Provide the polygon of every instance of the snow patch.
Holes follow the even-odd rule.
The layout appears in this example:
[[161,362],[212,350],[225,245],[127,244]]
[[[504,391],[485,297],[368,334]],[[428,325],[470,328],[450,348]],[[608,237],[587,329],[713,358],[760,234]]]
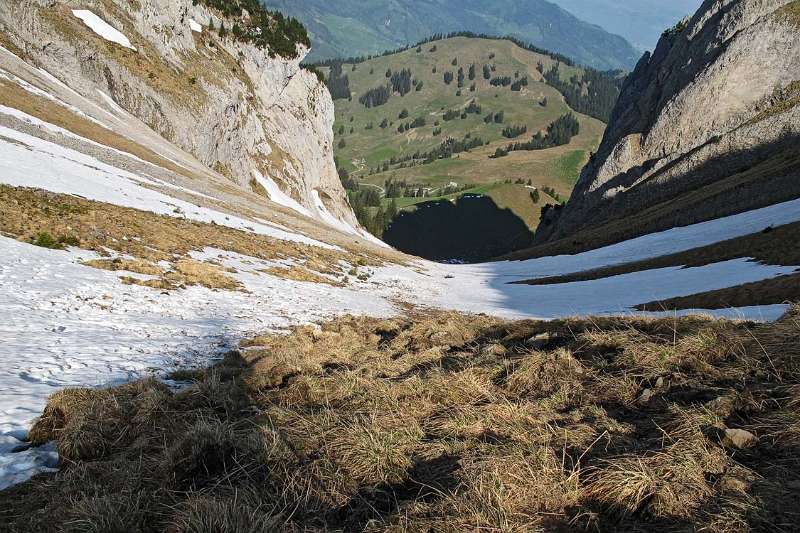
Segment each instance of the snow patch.
[[189,19],[189,23],[191,31],[198,33],[202,33],[203,29],[202,25],[201,25],[193,19]]
[[258,183],[267,191],[270,201],[291,209],[301,214],[310,218],[314,218],[311,212],[295,200],[281,190],[274,180],[267,176],[265,176],[254,170],[253,174]]
[[363,230],[355,228],[340,220],[331,213],[324,204],[318,191],[313,189],[312,196],[317,210],[324,223],[346,234],[354,235],[385,248],[391,248],[391,247],[371,234]]
[[222,225],[279,239],[330,249],[341,249],[296,233],[287,232],[276,228],[180,200],[142,186],[154,181],[104,163],[95,158],[41,139],[0,126],[0,147],[0,182],[15,186],[36,187],[59,193],[76,195],[89,199],[166,215]]
[[113,42],[131,50],[136,51],[136,47],[133,47],[129,39],[121,32],[109,24],[91,11],[87,10],[72,10],[73,15],[83,21],[85,25],[105,40]]
[[216,291],[197,286],[165,294],[145,287],[123,284],[118,277],[124,273],[95,269],[79,263],[97,254],[80,250],[60,251],[40,248],[0,236],[0,317],[12,317],[0,321],[0,388],[0,489],[53,467],[57,463],[52,446],[11,453],[22,445],[29,426],[41,413],[49,396],[62,388],[114,385],[175,368],[204,366],[248,336],[270,331],[282,331],[293,325],[316,322],[344,314],[390,316],[396,312],[393,306],[368,287],[349,288],[287,280],[257,272],[275,263],[211,248],[191,254],[198,259],[211,258],[238,271],[234,275],[248,291]]

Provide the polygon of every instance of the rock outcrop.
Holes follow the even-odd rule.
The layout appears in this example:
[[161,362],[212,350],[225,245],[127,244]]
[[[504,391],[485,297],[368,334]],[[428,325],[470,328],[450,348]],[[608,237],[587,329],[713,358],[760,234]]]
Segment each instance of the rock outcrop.
[[579,232],[617,223],[618,228],[605,231],[592,245],[728,215],[800,196],[800,162],[797,157],[800,123],[800,2],[787,0],[706,0],[697,13],[664,34],[653,54],[645,54],[625,84],[600,148],[584,169],[566,207],[551,210],[537,235],[537,243],[568,237],[580,240]]
[[[0,44],[24,54],[26,61],[46,70],[72,89],[102,105],[120,107],[230,181],[232,185],[268,195],[269,179],[319,220],[330,221],[330,213],[350,226],[358,226],[340,183],[333,158],[333,102],[324,84],[299,64],[309,50],[299,44],[297,58],[271,57],[270,51],[233,38],[229,20],[227,37],[213,30],[225,22],[222,14],[191,0],[89,0],[78,2],[66,0],[24,0],[0,3]],[[88,9],[129,38],[135,51],[104,39],[72,14],[73,9]],[[316,200],[314,190],[322,200],[323,208]]]

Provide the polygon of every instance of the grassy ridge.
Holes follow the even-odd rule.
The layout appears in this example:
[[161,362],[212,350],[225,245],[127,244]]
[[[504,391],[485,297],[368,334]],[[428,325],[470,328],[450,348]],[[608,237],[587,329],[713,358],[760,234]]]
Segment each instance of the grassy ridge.
[[[336,100],[336,154],[340,165],[359,181],[381,186],[389,179],[402,180],[434,189],[452,183],[482,185],[530,179],[537,188],[551,187],[566,199],[590,153],[597,148],[605,126],[601,121],[577,113],[582,131],[567,145],[543,150],[513,153],[503,159],[489,159],[497,148],[507,146],[512,140],[503,136],[503,130],[510,126],[527,126],[527,132],[512,141],[525,141],[563,115],[572,112],[560,93],[545,82],[539,68],[548,70],[557,64],[563,80],[583,73],[580,68],[559,63],[550,57],[524,49],[509,41],[463,37],[456,37],[430,43],[395,54],[371,59],[355,65],[345,63],[342,74],[348,77],[352,98]],[[382,168],[390,159],[435,149],[448,137],[461,141],[467,137],[480,139],[489,144],[429,164],[412,166],[397,164]],[[393,94],[385,105],[367,108],[358,99],[369,90],[389,83],[386,73],[410,68],[414,81],[423,83],[420,91],[413,88],[404,96]],[[483,65],[492,65],[491,78],[509,77],[514,83],[526,77],[529,83],[519,91],[493,86],[484,78]],[[446,112],[466,109],[474,101],[482,111],[444,121]],[[398,133],[398,126],[423,118],[425,125]],[[502,123],[484,121],[488,113],[504,114]],[[463,87],[458,87],[458,68],[463,68],[465,76]],[[445,72],[452,72],[454,79],[449,85],[444,82]],[[469,79],[470,65],[475,65],[475,79]],[[379,127],[385,119],[386,128]]]

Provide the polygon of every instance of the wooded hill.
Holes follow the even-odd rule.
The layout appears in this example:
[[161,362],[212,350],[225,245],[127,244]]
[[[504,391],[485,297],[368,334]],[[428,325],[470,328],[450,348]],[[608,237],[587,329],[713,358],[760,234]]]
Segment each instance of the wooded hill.
[[[356,58],[317,65],[327,80],[336,103],[335,150],[345,185],[353,191],[362,183],[362,193],[350,195],[356,211],[361,211],[363,223],[377,234],[391,216],[376,224],[363,216],[363,207],[374,216],[378,206],[391,210],[391,196],[400,210],[420,202],[467,192],[490,195],[501,190],[504,197],[497,203],[510,207],[532,229],[536,229],[543,204],[565,200],[590,152],[595,151],[621,84],[622,76],[579,67],[566,57],[525,46],[522,42],[466,34],[436,39],[400,51],[371,58]],[[400,191],[390,191],[389,183],[402,184]],[[539,192],[536,204],[531,196],[534,190]],[[508,196],[516,198],[509,206]],[[498,148],[504,156],[496,157]]]

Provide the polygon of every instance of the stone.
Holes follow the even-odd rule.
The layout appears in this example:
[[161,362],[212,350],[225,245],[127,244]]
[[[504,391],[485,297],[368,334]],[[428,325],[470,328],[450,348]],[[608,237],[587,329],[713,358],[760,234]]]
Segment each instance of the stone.
[[492,355],[499,356],[504,355],[508,350],[501,344],[494,343],[494,344],[485,345],[482,349],[482,353],[485,355]]
[[543,333],[534,336],[526,340],[525,344],[536,350],[541,350],[550,342],[551,338],[550,333]]
[[650,401],[654,394],[652,390],[648,388],[646,389],[644,389],[644,390],[639,398],[639,402],[642,403],[647,403]]
[[758,441],[757,437],[753,433],[740,429],[731,429],[729,428],[725,430],[723,438],[723,445],[729,448],[744,449],[753,447]]

